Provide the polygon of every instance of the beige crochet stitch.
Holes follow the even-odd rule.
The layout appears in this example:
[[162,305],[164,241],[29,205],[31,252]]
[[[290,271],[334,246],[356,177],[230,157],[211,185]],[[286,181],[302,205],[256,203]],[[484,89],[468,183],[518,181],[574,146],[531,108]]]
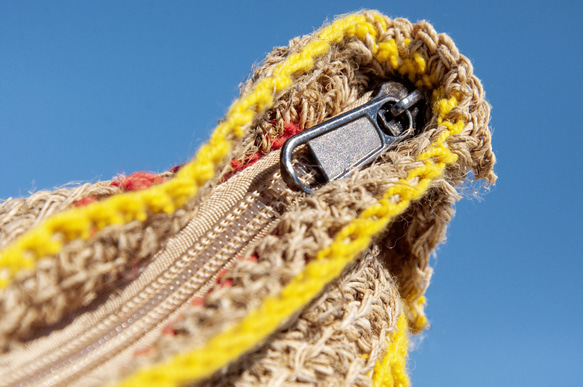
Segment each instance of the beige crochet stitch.
[[[437,85],[463,94],[462,102],[454,110],[468,122],[461,134],[451,136],[446,143],[459,159],[434,181],[425,197],[411,204],[368,249],[300,313],[289,317],[264,343],[204,381],[198,381],[198,385],[372,385],[375,367],[387,350],[387,338],[396,331],[398,316],[405,312],[412,333],[426,329],[423,295],[431,279],[430,254],[444,238],[447,225],[454,213],[453,204],[461,198],[456,188],[470,176],[492,183],[496,180],[488,126],[490,108],[468,59],[461,55],[447,35],[437,34],[429,24],[383,17],[388,26],[384,39],[395,39],[400,49],[423,54]],[[284,126],[291,123],[303,131],[368,101],[378,86],[389,79],[411,85],[387,63],[378,62],[367,43],[355,38],[336,43],[328,53],[317,59],[312,70],[294,80],[294,86],[275,98],[274,105],[253,122],[250,130],[233,148],[231,160],[216,178],[205,185],[195,199],[173,214],[156,214],[144,222],[135,221],[122,226],[110,226],[94,234],[89,240],[71,242],[53,259],[42,259],[34,270],[21,271],[14,282],[0,293],[0,376],[8,372],[14,360],[25,355],[28,347],[55,337],[78,317],[90,312],[124,289],[157,258],[167,253],[168,241],[199,215],[200,209],[223,183],[249,172],[236,170],[232,165],[246,165],[250,155],[259,155],[265,160],[277,153],[272,144],[284,134]],[[79,385],[110,383],[188,349],[198,347],[243,318],[268,296],[278,294],[335,235],[366,209],[377,203],[385,191],[422,163],[415,158],[444,132],[433,113],[423,132],[382,155],[373,165],[355,172],[349,178],[330,182],[311,195],[285,191],[285,210],[265,237],[258,239],[244,257],[236,260],[212,288],[181,308],[174,321],[160,328],[156,337],[134,347],[133,355],[91,370]],[[10,199],[0,204],[0,250],[43,219],[67,209],[83,197],[101,198],[122,192],[108,181],[35,194],[25,199]],[[241,89],[242,94],[313,39],[311,35],[291,40],[288,46],[274,49]],[[378,13],[364,12],[367,19],[377,23]]]

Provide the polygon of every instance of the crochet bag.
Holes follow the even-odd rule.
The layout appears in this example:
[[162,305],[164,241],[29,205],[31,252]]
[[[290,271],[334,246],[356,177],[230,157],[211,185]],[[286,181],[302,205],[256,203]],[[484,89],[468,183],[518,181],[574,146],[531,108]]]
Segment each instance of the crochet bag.
[[406,369],[407,336],[427,328],[424,293],[430,281],[429,255],[442,239],[459,195],[456,188],[469,177],[495,182],[489,127],[489,107],[468,59],[459,53],[449,36],[437,33],[426,21],[415,24],[368,11],[342,17],[312,34],[291,40],[288,47],[275,48],[246,82],[239,97],[191,162],[162,174],[137,173],[111,181],[35,193],[25,199],[9,199],[0,204],[0,386],[27,385],[117,385],[122,386],[227,385],[409,385]]

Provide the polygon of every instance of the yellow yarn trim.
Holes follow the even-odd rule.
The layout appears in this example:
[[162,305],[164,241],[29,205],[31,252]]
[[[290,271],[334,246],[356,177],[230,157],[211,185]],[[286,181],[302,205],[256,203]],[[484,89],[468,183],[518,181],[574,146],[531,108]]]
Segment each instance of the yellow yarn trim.
[[[332,244],[318,253],[316,259],[307,264],[304,271],[290,281],[278,295],[267,297],[259,307],[251,312],[236,325],[212,338],[201,347],[175,356],[162,363],[139,371],[117,386],[174,386],[198,380],[208,376],[252,348],[272,333],[286,318],[290,317],[320,293],[327,283],[337,277],[350,262],[369,245],[373,237],[382,230],[414,200],[421,198],[430,186],[433,179],[441,175],[447,165],[455,162],[457,158],[445,144],[447,138],[462,131],[466,123],[460,120],[453,124],[445,118],[458,103],[457,97],[445,98],[441,89],[433,93],[433,111],[438,113],[438,123],[448,129],[418,159],[423,165],[411,171],[408,176],[389,189],[378,203],[364,211],[361,215],[337,234]],[[302,51],[289,57],[273,74],[284,85],[291,85],[290,76],[278,78],[279,74],[310,71],[314,58],[327,52],[330,44],[352,36],[365,40],[369,35],[373,37],[380,36],[385,29],[378,31],[361,15],[351,15],[335,22],[321,31],[317,39],[308,43]],[[424,82],[425,61],[419,58],[409,61],[400,59],[394,40],[377,44],[373,50],[379,60],[387,61],[412,77],[417,76],[419,82]],[[406,345],[399,345],[395,359],[389,359],[392,377],[395,382],[403,383],[407,380],[405,370]],[[406,321],[402,315],[399,320],[400,332],[406,332]],[[403,338],[399,336],[395,342],[403,343]],[[386,28],[386,24],[378,23],[382,28]],[[383,361],[379,369],[385,366]],[[270,77],[264,82],[271,82]]]
[[93,230],[100,230],[110,225],[125,224],[135,220],[144,221],[148,215],[162,212],[171,213],[194,197],[199,187],[214,176],[216,167],[229,152],[231,148],[230,138],[243,136],[245,125],[249,125],[259,112],[273,105],[274,94],[291,86],[293,74],[304,73],[312,68],[314,59],[329,51],[331,43],[338,42],[346,36],[357,36],[363,40],[368,33],[376,38],[377,33],[373,26],[366,22],[364,15],[351,15],[336,22],[322,31],[318,40],[311,41],[302,52],[293,55],[274,71],[273,76],[262,79],[250,92],[234,102],[223,121],[215,130],[208,143],[202,146],[193,161],[183,167],[175,178],[163,184],[138,192],[119,195],[85,207],[75,208],[53,216],[27,232],[0,253],[0,289],[6,288],[20,270],[33,268],[40,258],[55,256],[67,242],[80,238],[86,240]]
[[[412,314],[413,328],[417,330],[421,330],[425,328],[428,322],[426,317],[418,313],[416,308],[410,308],[411,314]],[[412,302],[416,307],[421,309],[425,307],[427,303],[425,296],[420,296],[416,301]]]
[[[371,36],[374,41],[373,53],[379,61],[388,61],[395,70],[407,76],[419,86],[432,86],[431,75],[425,74],[425,60],[420,54],[404,59],[399,56],[396,41],[391,40],[377,44],[376,39],[388,28],[381,15],[375,17],[375,25],[369,23],[364,15],[350,15],[321,30],[317,38],[308,43],[302,51],[291,56],[275,70],[272,76],[262,79],[250,92],[234,102],[222,123],[218,126],[207,144],[203,145],[192,162],[183,167],[171,181],[140,192],[118,195],[104,201],[55,215],[29,231],[0,253],[0,288],[6,287],[20,270],[33,267],[39,259],[56,255],[66,243],[79,238],[87,239],[92,230],[100,230],[110,225],[127,223],[136,220],[144,221],[149,214],[164,212],[171,213],[194,197],[199,187],[214,176],[216,167],[231,149],[231,138],[243,136],[245,127],[263,110],[273,105],[274,95],[292,85],[294,76],[310,71],[316,58],[328,52],[331,44],[355,36],[364,41]],[[296,312],[320,292],[327,283],[338,276],[347,264],[368,246],[373,236],[386,227],[391,220],[406,209],[412,200],[420,198],[430,186],[432,180],[443,172],[446,165],[455,162],[457,156],[452,154],[444,143],[449,136],[460,132],[466,124],[461,119],[454,123],[446,120],[446,116],[458,102],[457,97],[445,98],[438,90],[434,95],[434,112],[438,112],[438,123],[448,128],[419,159],[425,164],[415,169],[403,180],[388,190],[378,204],[364,211],[361,216],[339,232],[331,245],[320,251],[315,259],[276,296],[266,298],[258,309],[252,311],[238,324],[213,338],[200,348],[174,357],[163,363],[138,372],[122,383],[123,386],[172,386],[196,380],[207,376],[253,347],[279,326],[281,322]]]
[[377,361],[374,369],[373,380],[373,387],[406,387],[410,385],[410,381],[406,371],[406,365],[408,345],[408,332],[407,319],[404,314],[401,314],[398,319],[396,332],[387,339],[387,350],[385,355],[381,361]]

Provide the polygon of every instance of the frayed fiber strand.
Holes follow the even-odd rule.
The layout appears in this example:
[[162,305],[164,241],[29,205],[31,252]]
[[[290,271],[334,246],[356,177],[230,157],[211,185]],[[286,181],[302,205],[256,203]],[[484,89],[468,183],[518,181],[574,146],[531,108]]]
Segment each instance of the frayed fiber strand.
[[[162,175],[139,173],[88,187],[33,194],[29,199],[10,199],[0,205],[0,328],[0,354],[10,360],[0,363],[0,373],[8,386],[35,373],[40,364],[49,369],[54,353],[87,346],[80,333],[92,328],[91,340],[106,331],[104,323],[129,316],[123,305],[141,305],[142,293],[152,297],[164,290],[157,283],[180,273],[184,261],[205,264],[181,277],[205,285],[200,292],[173,298],[138,322],[134,332],[102,349],[109,361],[87,357],[84,364],[52,373],[45,382],[65,385],[110,384],[121,386],[237,385],[241,386],[294,384],[376,386],[408,386],[407,363],[408,336],[428,328],[424,294],[432,276],[430,257],[436,246],[443,241],[459,195],[456,188],[471,174],[492,184],[496,179],[488,125],[490,108],[469,60],[460,53],[447,35],[438,33],[427,23],[388,18],[371,10],[339,18],[310,35],[292,39],[288,47],[276,47],[242,87],[241,94],[191,162]],[[278,150],[288,138],[369,101],[386,81],[400,83],[402,97],[416,87],[423,95],[424,103],[416,106],[423,129],[380,156],[371,166],[353,171],[349,178],[332,181],[309,195],[280,186],[277,168]],[[227,213],[229,221],[245,223],[237,211],[252,202],[266,203],[270,221],[247,247],[233,250],[234,256],[194,253],[210,240],[223,241],[216,232],[239,235],[227,226],[213,228]]]
[[[434,178],[441,176],[447,166],[456,162],[457,156],[450,151],[445,142],[450,136],[461,133],[467,122],[460,117],[453,122],[448,119],[448,114],[460,103],[456,96],[446,96],[441,88],[433,92],[433,108],[438,124],[447,129],[417,158],[423,165],[412,170],[407,177],[387,190],[378,204],[369,208],[336,235],[332,244],[320,251],[315,259],[305,266],[304,271],[290,281],[279,295],[266,298],[259,308],[252,311],[241,321],[226,331],[215,336],[200,348],[176,356],[161,364],[139,371],[118,385],[123,386],[174,386],[202,379],[254,347],[268,336],[285,320],[293,315],[310,301],[370,244],[372,239],[394,219],[408,208],[411,202],[421,198],[427,192]],[[321,31],[317,39],[307,44],[301,52],[291,55],[274,73],[272,77],[262,79],[252,93],[234,104],[231,110],[237,112],[239,121],[233,120],[231,128],[239,128],[253,120],[253,113],[250,108],[266,108],[271,105],[274,93],[291,85],[293,73],[310,71],[316,58],[325,54],[330,48],[330,44],[355,36],[368,43],[382,34],[387,26],[376,17],[377,23],[373,24],[363,15],[352,15],[335,22]],[[373,51],[379,61],[385,61],[423,85],[431,82],[431,75],[426,77],[424,60],[418,57],[411,61],[403,60],[390,42],[381,45],[373,41]],[[389,356],[385,368],[390,366],[393,381],[406,385],[400,362],[404,362],[403,356],[399,355],[394,363]],[[218,132],[226,130],[219,125]]]
[[376,363],[373,376],[373,387],[405,387],[410,385],[410,381],[406,371],[406,364],[408,345],[407,330],[407,318],[401,313],[397,323],[397,330],[387,341],[387,350],[383,360]]
[[355,28],[361,25],[369,25],[362,14],[348,17],[324,30],[319,41],[314,41],[303,55],[293,56],[270,77],[262,80],[251,92],[235,102],[231,107],[223,122],[215,130],[208,143],[202,146],[194,160],[182,168],[173,180],[140,192],[118,195],[102,202],[94,203],[85,207],[73,209],[54,216],[29,231],[0,253],[0,288],[5,288],[21,269],[31,269],[39,259],[57,254],[67,242],[80,238],[87,239],[92,230],[100,230],[110,225],[124,224],[134,220],[144,221],[150,213],[171,213],[191,199],[202,185],[214,176],[215,168],[231,150],[230,138],[243,136],[244,129],[259,113],[273,104],[274,94],[288,88],[292,82],[292,74],[301,71],[307,71],[313,63],[313,58],[321,55],[328,51],[330,43],[337,41],[350,31],[354,34]]

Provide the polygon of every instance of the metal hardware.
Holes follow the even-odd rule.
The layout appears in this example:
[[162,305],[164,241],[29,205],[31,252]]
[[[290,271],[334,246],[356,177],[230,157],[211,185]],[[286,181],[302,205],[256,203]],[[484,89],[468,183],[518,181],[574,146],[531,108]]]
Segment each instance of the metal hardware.
[[396,104],[392,105],[390,109],[392,114],[395,116],[399,115],[410,108],[422,99],[423,99],[423,94],[419,90],[415,90],[410,94],[400,100]]
[[411,109],[425,97],[418,89],[410,93],[401,83],[389,82],[384,84],[377,96],[371,102],[336,117],[288,139],[282,148],[280,163],[282,177],[290,188],[310,193],[315,191],[301,179],[298,173],[298,166],[293,166],[292,157],[295,149],[303,145],[309,150],[313,160],[312,171],[319,177],[320,181],[327,182],[349,176],[355,169],[370,164],[383,152],[414,133],[417,125],[417,114],[420,109]]

